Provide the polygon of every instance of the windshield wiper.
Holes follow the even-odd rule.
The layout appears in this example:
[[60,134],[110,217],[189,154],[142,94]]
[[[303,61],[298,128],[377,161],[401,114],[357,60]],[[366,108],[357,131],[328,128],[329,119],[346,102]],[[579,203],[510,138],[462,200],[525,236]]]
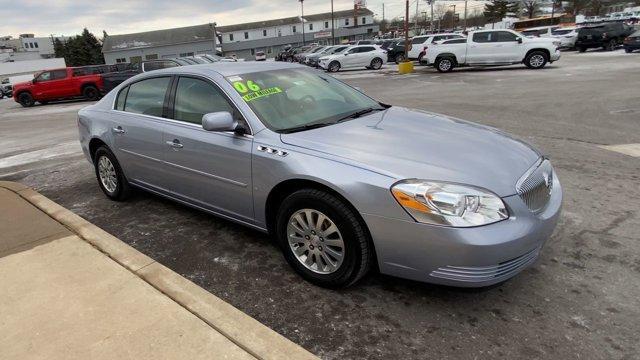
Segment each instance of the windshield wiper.
[[336,122],[341,122],[349,119],[353,119],[361,117],[361,116],[374,111],[380,111],[385,109],[375,108],[367,108],[352,113],[336,120]]
[[321,122],[323,123],[318,123],[308,124],[280,130],[281,133],[290,133],[313,129],[331,125],[335,124],[337,122]]

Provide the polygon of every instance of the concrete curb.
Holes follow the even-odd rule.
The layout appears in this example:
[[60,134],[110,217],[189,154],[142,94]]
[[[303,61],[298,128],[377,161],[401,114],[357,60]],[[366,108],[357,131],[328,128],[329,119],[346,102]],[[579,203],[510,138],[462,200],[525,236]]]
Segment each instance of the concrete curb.
[[10,190],[41,210],[118,263],[129,270],[216,330],[247,352],[259,359],[318,359],[317,357],[226,302],[131,247],[115,237],[28,187],[14,182],[0,181],[0,187]]

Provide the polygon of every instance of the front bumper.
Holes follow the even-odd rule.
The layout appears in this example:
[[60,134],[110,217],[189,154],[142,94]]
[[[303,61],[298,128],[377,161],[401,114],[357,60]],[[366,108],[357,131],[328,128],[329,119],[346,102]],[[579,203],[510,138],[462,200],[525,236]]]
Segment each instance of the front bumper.
[[380,271],[385,274],[424,282],[461,287],[484,287],[501,282],[514,276],[535,261],[543,245],[553,232],[561,212],[562,190],[559,181],[555,178],[552,193],[546,208],[540,214],[535,214],[529,210],[518,195],[503,198],[510,212],[510,217],[503,221],[489,225],[469,228],[456,228],[423,224],[408,220],[395,219],[374,215],[362,214],[372,235],[377,254]]
[[557,49],[552,53],[550,57],[550,61],[553,62],[559,60],[561,56],[561,53],[559,48],[555,48]]

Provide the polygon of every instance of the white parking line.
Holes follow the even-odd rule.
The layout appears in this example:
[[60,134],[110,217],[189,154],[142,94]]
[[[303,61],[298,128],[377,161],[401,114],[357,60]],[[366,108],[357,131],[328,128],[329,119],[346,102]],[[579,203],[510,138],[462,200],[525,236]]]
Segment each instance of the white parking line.
[[0,168],[7,168],[15,166],[22,165],[64,156],[77,154],[81,152],[81,149],[78,141],[71,141],[59,144],[46,149],[32,151],[0,159]]
[[640,144],[621,144],[619,145],[604,145],[598,146],[601,148],[612,151],[616,152],[635,157],[640,157]]

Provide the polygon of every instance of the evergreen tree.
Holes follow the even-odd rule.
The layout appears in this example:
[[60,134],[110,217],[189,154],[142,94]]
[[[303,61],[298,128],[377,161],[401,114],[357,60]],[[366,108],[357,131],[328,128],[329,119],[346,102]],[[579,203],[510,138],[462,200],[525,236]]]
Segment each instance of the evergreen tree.
[[519,3],[506,0],[495,0],[491,2],[486,4],[485,3],[484,15],[488,20],[492,22],[496,22],[501,20],[509,14],[518,14],[519,10]]
[[104,58],[102,52],[101,53],[102,46],[101,42],[90,32],[85,28],[82,33],[82,34],[68,39],[63,43],[56,39],[54,42],[54,46],[56,57],[64,57],[65,61],[68,66],[82,66],[89,65],[104,64]]

